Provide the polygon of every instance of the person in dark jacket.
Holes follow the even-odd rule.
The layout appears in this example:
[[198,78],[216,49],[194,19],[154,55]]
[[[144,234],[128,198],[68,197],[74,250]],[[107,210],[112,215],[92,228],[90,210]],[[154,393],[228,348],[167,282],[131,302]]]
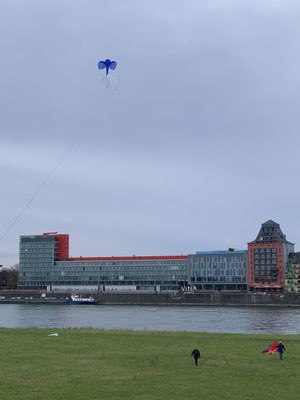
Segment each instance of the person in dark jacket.
[[193,355],[195,362],[196,367],[198,364],[198,358],[202,358],[201,357],[200,353],[198,349],[194,349],[191,354],[192,357]]
[[277,347],[278,349],[279,354],[280,358],[280,360],[283,360],[283,352],[286,350],[284,345],[283,345],[281,341],[280,341]]

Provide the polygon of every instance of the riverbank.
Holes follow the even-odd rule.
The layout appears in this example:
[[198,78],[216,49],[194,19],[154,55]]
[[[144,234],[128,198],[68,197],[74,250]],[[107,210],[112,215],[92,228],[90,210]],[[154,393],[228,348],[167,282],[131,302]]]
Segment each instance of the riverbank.
[[105,293],[98,293],[96,297],[99,304],[112,305],[163,305],[202,306],[268,306],[285,307],[289,306],[300,307],[300,295],[296,294],[278,294],[256,293],[235,293],[217,292],[211,293],[189,292],[161,293],[121,293],[107,292]]
[[[117,292],[102,292],[100,293],[85,293],[84,295],[94,297],[99,305],[159,305],[202,306],[264,306],[289,307],[300,307],[300,294],[278,294],[256,293],[234,293],[218,292],[210,293],[188,292],[161,293]],[[0,304],[65,304],[67,299],[70,298],[71,292],[53,292],[49,293],[9,291],[2,291],[0,294]]]
[[[270,400],[276,398],[293,400],[298,398],[300,387],[300,381],[291,378],[300,367],[300,335],[274,337],[269,335],[213,334],[205,333],[144,331],[140,332],[124,331],[110,331],[87,329],[0,329],[1,347],[0,370],[0,387],[1,399],[8,400],[20,399],[24,400],[47,399],[81,400],[85,398],[92,400],[104,399],[117,400],[175,400],[204,398],[210,400],[228,399],[232,400],[263,399]],[[276,339],[283,341],[287,349],[283,362],[279,360],[278,355],[262,355],[262,351]],[[197,346],[201,353],[200,366],[196,367],[190,353]],[[53,333],[58,333],[57,337],[48,337]]]

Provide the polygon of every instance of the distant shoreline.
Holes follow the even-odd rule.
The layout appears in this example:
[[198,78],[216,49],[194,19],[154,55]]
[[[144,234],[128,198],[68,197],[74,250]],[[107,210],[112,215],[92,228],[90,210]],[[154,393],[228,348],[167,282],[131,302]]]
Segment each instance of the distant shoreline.
[[[248,306],[293,307],[300,307],[300,295],[296,294],[281,294],[233,293],[224,293],[214,292],[212,293],[186,292],[166,293],[108,292],[103,292],[99,293],[88,293],[96,299],[98,305],[114,305],[167,306]],[[0,304],[65,304],[71,293],[60,293],[18,292],[14,291],[6,292],[2,291],[0,294]]]

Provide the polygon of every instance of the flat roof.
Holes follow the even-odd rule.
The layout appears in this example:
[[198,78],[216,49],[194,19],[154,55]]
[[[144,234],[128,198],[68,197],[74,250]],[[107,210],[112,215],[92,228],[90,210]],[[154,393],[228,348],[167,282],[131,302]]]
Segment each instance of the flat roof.
[[235,254],[246,254],[249,252],[246,250],[236,250],[232,251],[226,250],[217,250],[213,251],[198,251],[197,250],[196,255],[214,255]]
[[188,256],[184,255],[176,255],[174,256],[125,256],[97,257],[70,257],[66,260],[64,261],[119,261],[146,260],[187,260]]

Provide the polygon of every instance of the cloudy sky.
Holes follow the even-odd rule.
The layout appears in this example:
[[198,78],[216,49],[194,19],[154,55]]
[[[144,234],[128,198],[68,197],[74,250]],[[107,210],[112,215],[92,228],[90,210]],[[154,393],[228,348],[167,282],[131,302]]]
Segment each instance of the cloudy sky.
[[[243,250],[255,238],[262,223],[269,219],[275,220],[299,250],[300,241],[299,218],[300,72],[300,3],[296,0],[43,0],[2,0],[0,4],[0,174],[1,180],[0,237],[0,263],[9,266],[18,262],[19,236],[53,231],[70,234],[70,256],[150,255],[188,254],[200,250],[226,249],[232,247]],[[119,88],[114,94],[102,85],[103,71],[98,71],[97,62],[107,58],[118,61]]]

